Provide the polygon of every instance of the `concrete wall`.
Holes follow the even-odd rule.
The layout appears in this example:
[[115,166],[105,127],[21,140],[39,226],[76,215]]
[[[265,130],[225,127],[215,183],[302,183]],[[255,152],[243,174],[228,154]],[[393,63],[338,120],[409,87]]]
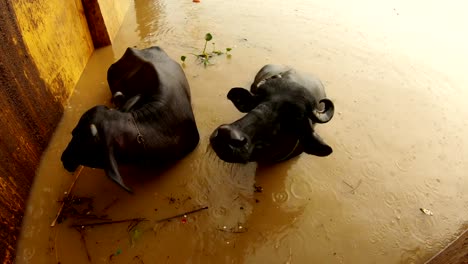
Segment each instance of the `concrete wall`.
[[23,0],[12,1],[17,20],[22,33],[22,36],[30,54],[40,73],[40,77],[44,80],[48,89],[52,92],[56,101],[65,104],[80,76],[93,50],[93,46],[90,33],[88,29],[83,7],[80,0],[37,0],[35,1]]
[[130,5],[130,0],[83,0],[83,4],[85,11],[85,15],[87,19],[94,45],[97,48],[104,46],[110,45],[117,34],[124,19]]
[[[42,153],[46,148],[52,134],[62,115],[64,108],[94,49],[92,35],[88,26],[96,21],[87,21],[86,11],[81,0],[8,0],[0,2],[0,63],[0,119],[2,123],[0,128],[0,259],[5,263],[13,263],[17,240],[27,199]],[[116,35],[130,4],[131,0],[100,0],[97,7],[103,21],[101,26],[109,35],[110,42]]]
[[127,0],[98,0],[100,7],[103,12],[102,13],[111,41],[114,39],[118,32],[128,10],[130,6],[131,2]]

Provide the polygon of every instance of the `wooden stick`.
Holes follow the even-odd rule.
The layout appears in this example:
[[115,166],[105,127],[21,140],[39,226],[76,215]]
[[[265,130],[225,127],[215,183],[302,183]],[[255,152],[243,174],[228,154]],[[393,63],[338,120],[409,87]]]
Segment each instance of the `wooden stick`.
[[343,180],[343,181],[346,185],[352,189],[354,189],[354,187],[350,184]]
[[58,253],[57,244],[57,240],[58,234],[60,229],[56,229],[54,240],[54,247],[56,262],[59,263],[60,263]]
[[89,263],[92,263],[91,257],[87,246],[84,230],[81,230],[80,228],[76,228],[74,229],[80,233],[80,239],[84,247]]
[[65,202],[68,197],[72,191],[79,176],[83,168],[83,167],[81,164],[80,166],[76,172],[75,173],[75,178],[68,190],[67,194],[66,195],[62,201],[61,205],[54,220],[53,221],[50,226],[53,227],[55,226],[58,219],[59,218],[64,207]]
[[356,187],[355,187],[343,180],[343,181],[347,186],[351,188],[351,193],[354,194],[355,194],[355,192],[357,189],[361,184],[362,183],[362,179],[360,179]]
[[162,219],[156,221],[156,223],[158,223],[174,219],[175,218],[183,217],[183,216],[191,214],[204,210],[208,209],[208,206],[205,207],[190,211],[180,214],[170,217]]
[[357,185],[352,191],[353,195],[357,189],[358,189],[362,182],[362,179],[360,179]]
[[216,229],[219,231],[230,233],[244,233],[248,231],[246,228],[245,228],[241,230],[234,230],[230,229],[230,230],[218,228]]
[[145,218],[132,218],[132,219],[114,220],[110,221],[96,222],[91,223],[75,224],[71,225],[71,227],[75,227],[75,228],[79,227],[80,228],[97,226],[104,225],[119,223],[129,222],[138,221],[136,222],[149,221]]
[[105,206],[101,212],[104,213],[111,207],[120,199],[116,198],[112,201],[106,206]]

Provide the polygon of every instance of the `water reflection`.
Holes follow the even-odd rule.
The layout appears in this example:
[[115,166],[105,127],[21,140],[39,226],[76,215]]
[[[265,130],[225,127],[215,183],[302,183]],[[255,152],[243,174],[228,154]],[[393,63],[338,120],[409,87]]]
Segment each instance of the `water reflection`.
[[166,16],[164,2],[156,0],[151,1],[145,0],[135,0],[134,10],[136,19],[138,36],[141,41],[141,44],[146,45],[157,42],[158,35],[162,34],[167,30],[164,20]]

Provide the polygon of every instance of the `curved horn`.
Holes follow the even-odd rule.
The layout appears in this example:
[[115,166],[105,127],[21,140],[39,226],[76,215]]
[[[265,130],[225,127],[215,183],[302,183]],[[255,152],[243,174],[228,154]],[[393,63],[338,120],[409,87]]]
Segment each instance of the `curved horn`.
[[320,110],[316,108],[312,111],[312,115],[311,117],[312,121],[316,122],[317,123],[326,123],[331,120],[334,114],[334,105],[332,101],[328,99],[323,99],[319,101],[319,104],[323,102],[324,106],[323,110]]
[[97,128],[95,124],[91,124],[90,127],[91,133],[93,137],[96,137],[98,134],[98,132]]

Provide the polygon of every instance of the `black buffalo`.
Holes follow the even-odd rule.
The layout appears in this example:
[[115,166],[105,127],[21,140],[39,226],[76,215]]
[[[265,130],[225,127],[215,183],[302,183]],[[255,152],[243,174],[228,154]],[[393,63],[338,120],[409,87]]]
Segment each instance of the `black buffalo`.
[[120,110],[112,109],[105,106],[96,106],[85,112],[72,132],[73,138],[63,153],[61,159],[65,168],[71,172],[75,171],[79,165],[104,169],[108,177],[125,189],[131,191],[123,182],[118,169],[118,164],[136,164],[140,163],[166,165],[182,158],[195,149],[199,141],[199,135],[191,105],[190,88],[185,75],[179,64],[173,60],[159,47],[153,47],[141,50],[129,48],[121,59],[111,66],[108,71],[108,79],[110,88],[113,94],[119,92],[124,96]]
[[289,67],[280,65],[265,65],[257,74],[249,91],[243,88],[232,88],[227,96],[240,112],[247,113],[244,117],[230,124],[221,125],[212,134],[210,140],[211,146],[219,157],[226,162],[239,163],[244,163],[253,161],[270,163],[286,160],[296,156],[303,152],[319,156],[326,156],[332,154],[332,148],[324,142],[314,130],[315,123],[326,123],[332,119],[334,112],[334,105],[332,101],[326,98],[324,88],[320,80],[312,76],[302,74]]

